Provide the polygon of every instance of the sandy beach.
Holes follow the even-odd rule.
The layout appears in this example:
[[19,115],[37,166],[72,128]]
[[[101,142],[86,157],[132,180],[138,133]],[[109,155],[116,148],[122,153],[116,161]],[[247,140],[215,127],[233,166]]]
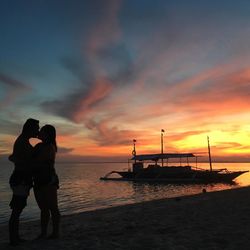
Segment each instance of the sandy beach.
[[[21,235],[25,238],[29,240],[14,249],[58,249],[62,250],[79,249],[155,249],[182,250],[215,250],[219,249],[228,250],[246,250],[250,249],[250,187],[207,193],[201,193],[197,195],[153,201],[81,213],[62,217],[61,230],[61,235],[60,239],[54,240],[33,240],[39,233],[39,221],[21,223]],[[7,225],[1,226],[0,243],[0,249],[13,249],[14,247],[8,246],[8,234]]]

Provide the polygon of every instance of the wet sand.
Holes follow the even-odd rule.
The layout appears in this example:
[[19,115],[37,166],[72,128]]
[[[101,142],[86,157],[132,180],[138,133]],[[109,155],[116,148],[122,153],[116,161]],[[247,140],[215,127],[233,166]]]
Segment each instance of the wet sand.
[[140,249],[191,250],[246,250],[250,249],[250,187],[207,193],[203,193],[196,195],[177,198],[159,200],[87,212],[62,217],[61,230],[61,235],[60,239],[54,240],[33,240],[39,233],[39,221],[21,223],[21,235],[29,241],[17,247],[12,247],[8,246],[8,236],[7,225],[0,227],[0,249],[22,249],[47,250],[51,249],[56,250],[89,249],[129,249],[133,250]]

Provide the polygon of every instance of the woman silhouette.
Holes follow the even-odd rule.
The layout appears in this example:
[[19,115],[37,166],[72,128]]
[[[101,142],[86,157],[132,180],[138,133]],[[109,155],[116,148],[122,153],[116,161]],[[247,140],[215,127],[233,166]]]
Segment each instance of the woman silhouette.
[[57,149],[56,138],[56,132],[55,128],[51,125],[46,125],[41,128],[38,137],[42,142],[37,144],[34,149],[34,168],[33,176],[34,186],[34,192],[37,203],[41,211],[40,217],[41,221],[41,233],[38,238],[47,238],[47,230],[49,221],[51,215],[53,229],[52,233],[49,237],[50,239],[59,238],[59,231],[60,213],[58,207],[57,190],[59,187],[59,181],[54,166]]

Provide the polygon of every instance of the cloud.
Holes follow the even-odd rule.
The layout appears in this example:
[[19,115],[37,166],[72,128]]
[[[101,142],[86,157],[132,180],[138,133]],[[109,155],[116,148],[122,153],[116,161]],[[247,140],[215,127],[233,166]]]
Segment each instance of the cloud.
[[5,74],[1,73],[0,74],[0,85],[2,85],[3,86],[5,90],[5,95],[4,93],[3,99],[0,104],[0,109],[3,109],[13,104],[19,96],[20,96],[27,93],[27,92],[31,91],[31,88],[24,83]]
[[144,84],[144,91],[140,93],[134,93],[140,99],[145,99],[140,102],[143,105],[133,105],[134,112],[130,114],[131,120],[135,119],[139,120],[152,119],[152,120],[161,117],[169,124],[178,120],[178,123],[186,121],[186,125],[194,123],[197,127],[204,122],[212,124],[211,117],[218,119],[231,115],[237,115],[245,112],[249,112],[250,105],[248,99],[250,88],[250,72],[248,68],[243,68],[232,71],[232,67],[225,66],[221,65],[220,67],[216,67],[199,73],[192,76],[181,81],[177,81],[167,85],[161,85],[157,80],[154,89],[151,85],[151,89]]
[[89,59],[95,59],[95,56],[98,54],[99,50],[106,46],[116,42],[120,37],[121,34],[118,19],[118,13],[120,9],[121,5],[121,1],[119,0],[111,0],[106,3],[101,7],[103,8],[101,14],[98,18],[96,24],[92,30],[89,35],[89,40],[85,48],[86,52],[89,56]]
[[[247,112],[249,112],[250,105],[248,97],[250,93],[250,69],[243,69],[238,71],[230,73],[224,72],[220,72],[220,74],[213,74],[209,75],[205,78],[201,79],[193,84],[189,85],[188,90],[187,88],[181,89],[180,85],[181,92],[183,92],[183,96],[181,96],[179,92],[179,97],[176,102],[176,106],[183,107],[187,107],[194,114],[200,114],[204,117],[209,116],[209,117],[214,116],[213,117],[237,114]],[[182,91],[185,90],[186,94]]]
[[[60,101],[47,103],[48,110],[53,110],[77,123],[81,123],[92,132],[90,138],[99,145],[121,145],[130,144],[130,139],[142,137],[145,143],[150,142],[146,137],[151,138],[150,131],[146,131],[147,136],[140,131],[154,129],[158,127],[163,127],[170,130],[172,134],[179,127],[185,128],[188,132],[183,134],[178,130],[179,135],[174,136],[170,141],[184,140],[188,136],[208,132],[206,125],[212,125],[217,122],[217,127],[223,117],[238,114],[249,111],[249,104],[248,100],[249,92],[249,82],[250,78],[249,69],[241,69],[231,72],[231,67],[222,66],[202,72],[184,80],[175,82],[167,86],[162,86],[157,80],[154,87],[144,83],[143,89],[137,82],[132,81],[133,84],[118,87],[105,79],[79,91]],[[205,129],[194,131],[190,130],[194,127],[199,128],[204,127]]]
[[10,147],[10,144],[5,140],[0,140],[1,147],[0,151],[0,155],[9,154],[10,154],[10,150],[8,149],[10,149],[12,145]]
[[58,148],[58,153],[63,154],[67,154],[71,153],[74,149],[74,148],[58,147]]
[[[41,103],[41,107],[47,112],[63,117],[78,123],[92,118],[98,111],[103,102],[105,102],[118,87],[128,83],[135,73],[133,70],[134,68],[132,60],[125,45],[119,40],[120,35],[120,31],[118,19],[118,14],[121,5],[121,1],[107,1],[103,7],[101,14],[97,19],[95,24],[92,30],[89,34],[89,38],[85,43],[83,47],[83,58],[64,58],[61,60],[63,67],[70,71],[78,81],[78,87],[76,87],[68,94],[59,100],[52,100]],[[89,115],[91,118],[87,118]]]
[[236,142],[217,142],[215,148],[216,146],[216,150],[220,150],[224,151],[229,149],[230,150],[234,149],[235,150],[240,150],[245,148],[246,147],[241,144]]
[[184,140],[188,137],[190,136],[202,134],[210,132],[207,130],[194,130],[192,131],[187,131],[176,134],[171,134],[166,136],[169,138],[170,142],[171,141],[175,142]]
[[93,86],[91,84],[87,90],[85,87],[83,89],[79,89],[75,92],[66,96],[64,100],[46,101],[41,104],[44,110],[69,119],[75,122],[79,122],[84,119],[87,114],[97,105],[104,99],[108,96],[112,89],[112,84],[106,80],[98,79]]
[[23,124],[21,124],[18,122],[13,122],[9,120],[4,119],[0,119],[1,134],[9,135],[13,135],[15,136],[21,131],[22,127]]
[[[210,34],[219,35],[223,24],[217,29],[213,30],[211,24],[207,24],[206,29],[198,23],[192,27],[192,22],[185,23],[183,30],[181,26],[184,17],[177,20],[171,15],[163,19],[161,24],[156,20],[150,27],[150,19],[147,27],[148,37],[140,36],[146,29],[131,28],[132,32],[128,40],[124,39],[126,29],[121,30],[121,18],[119,14],[121,5],[121,1],[109,1],[97,19],[82,47],[81,58],[64,58],[62,62],[64,67],[78,80],[78,87],[74,89],[63,98],[45,102],[41,105],[46,111],[84,125],[92,132],[91,138],[99,145],[124,145],[132,138],[141,136],[141,131],[165,126],[172,130],[185,128],[190,132],[171,138],[175,141],[183,140],[190,135],[205,132],[207,128],[195,131],[192,130],[194,126],[198,128],[217,122],[225,116],[248,112],[249,106],[247,97],[249,92],[249,70],[237,62],[235,58],[228,64],[223,63],[227,58],[227,50],[220,51],[218,57],[214,53],[219,40]],[[229,49],[234,47],[231,43]],[[223,42],[227,37],[223,37]],[[234,45],[238,42],[234,40]],[[203,22],[207,21],[206,17]]]
[[110,126],[110,121],[111,120],[108,119],[97,122],[93,121],[88,121],[87,125],[86,123],[87,128],[91,130],[92,132],[92,139],[100,146],[108,146],[123,145],[127,145],[131,144],[132,139],[138,136],[139,132],[123,129],[119,129],[118,127],[114,126]]

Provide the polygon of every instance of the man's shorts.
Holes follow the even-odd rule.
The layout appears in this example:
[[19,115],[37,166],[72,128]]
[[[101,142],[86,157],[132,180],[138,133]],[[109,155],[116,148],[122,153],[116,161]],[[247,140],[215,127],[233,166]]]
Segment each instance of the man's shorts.
[[13,195],[11,201],[9,205],[11,208],[12,209],[18,209],[22,210],[27,204],[27,199],[29,195],[30,189],[31,187],[27,185],[17,185],[15,186],[11,186],[12,192],[13,190]]
[[11,201],[9,205],[11,209],[16,209],[20,210],[24,209],[24,208],[27,204],[27,200],[28,196],[22,196],[13,194]]

